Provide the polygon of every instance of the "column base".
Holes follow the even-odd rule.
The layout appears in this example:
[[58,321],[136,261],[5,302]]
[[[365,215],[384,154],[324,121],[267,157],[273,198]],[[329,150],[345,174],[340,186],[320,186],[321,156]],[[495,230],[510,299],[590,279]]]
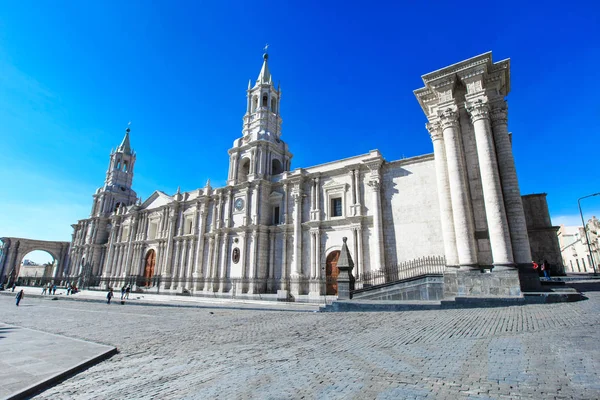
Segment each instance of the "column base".
[[514,270],[516,266],[514,263],[494,263],[493,266],[493,271],[496,272],[506,270]]

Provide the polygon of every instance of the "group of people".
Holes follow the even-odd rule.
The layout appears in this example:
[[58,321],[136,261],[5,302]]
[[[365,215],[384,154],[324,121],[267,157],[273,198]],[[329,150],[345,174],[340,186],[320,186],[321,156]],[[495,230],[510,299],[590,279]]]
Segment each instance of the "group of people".
[[541,264],[541,265],[537,263],[533,261],[532,260],[533,268],[539,275],[549,279],[550,277],[550,266],[547,260],[544,260]]
[[[121,300],[123,303],[124,299],[129,299],[129,295],[131,291],[131,285],[124,285],[121,289]],[[111,300],[114,296],[114,293],[112,288],[110,288],[107,294],[107,304],[111,304]]]
[[48,294],[49,296],[50,294],[55,295],[56,289],[56,284],[51,285],[47,283],[43,286],[42,295]]

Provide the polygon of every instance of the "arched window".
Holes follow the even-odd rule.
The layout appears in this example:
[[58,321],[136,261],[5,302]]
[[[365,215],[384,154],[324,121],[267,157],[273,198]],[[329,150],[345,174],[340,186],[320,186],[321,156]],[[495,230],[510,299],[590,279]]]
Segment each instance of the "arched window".
[[267,94],[264,94],[262,98],[262,107],[268,107],[268,98]]
[[271,174],[274,175],[281,174],[283,171],[283,167],[281,163],[278,159],[273,159],[272,162]]
[[250,168],[250,159],[248,158],[242,158],[244,159],[240,160],[238,174],[238,182],[243,182],[247,181]]
[[113,209],[114,212],[119,211],[117,210],[121,207],[121,203],[119,202],[117,202],[114,207],[114,211]]
[[116,169],[119,170],[120,170],[121,166],[121,162],[119,160],[117,163]]
[[271,100],[271,110],[273,113],[277,113],[276,106],[276,100],[277,99],[273,98]]
[[128,172],[128,168],[127,161],[125,161],[123,165],[123,168],[124,172]]
[[255,112],[258,106],[258,97],[256,96],[254,96],[252,101],[252,105],[251,112]]

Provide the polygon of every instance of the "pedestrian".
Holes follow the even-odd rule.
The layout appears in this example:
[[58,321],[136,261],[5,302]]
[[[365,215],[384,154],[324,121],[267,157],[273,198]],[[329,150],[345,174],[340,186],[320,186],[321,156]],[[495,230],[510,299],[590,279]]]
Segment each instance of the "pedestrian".
[[48,284],[44,284],[42,292],[42,295],[45,295],[47,293],[48,289]]
[[112,288],[108,291],[107,296],[107,304],[110,304],[111,300],[112,299],[114,295],[113,293],[113,289]]
[[544,260],[542,267],[541,267],[545,277],[548,279],[550,279],[550,268],[549,264],[547,260]]
[[121,289],[121,299],[122,301],[125,295],[126,287],[124,284]]
[[12,288],[12,292],[14,292],[16,287],[16,282],[17,281],[13,282]]
[[125,297],[127,299],[129,299],[129,295],[131,291],[131,287],[129,284],[126,288],[126,292]]
[[23,299],[24,295],[24,290],[22,289],[17,293],[16,298],[16,306],[19,306],[20,301]]
[[56,289],[56,284],[53,284],[52,289],[52,295],[55,295]]
[[67,296],[70,294],[71,290],[71,285],[68,283],[67,282],[66,288],[66,292]]

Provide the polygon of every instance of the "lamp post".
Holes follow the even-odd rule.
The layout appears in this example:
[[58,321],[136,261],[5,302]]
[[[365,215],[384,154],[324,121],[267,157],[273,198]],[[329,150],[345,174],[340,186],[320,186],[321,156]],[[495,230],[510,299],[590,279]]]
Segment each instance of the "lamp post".
[[580,202],[581,200],[586,198],[600,195],[600,192],[592,194],[585,196],[584,196],[578,199],[578,203],[580,214],[582,221],[584,231],[586,238],[588,249],[590,256],[590,258],[594,272],[594,276],[598,275],[596,268],[594,257],[592,252],[586,225],[584,220]]

